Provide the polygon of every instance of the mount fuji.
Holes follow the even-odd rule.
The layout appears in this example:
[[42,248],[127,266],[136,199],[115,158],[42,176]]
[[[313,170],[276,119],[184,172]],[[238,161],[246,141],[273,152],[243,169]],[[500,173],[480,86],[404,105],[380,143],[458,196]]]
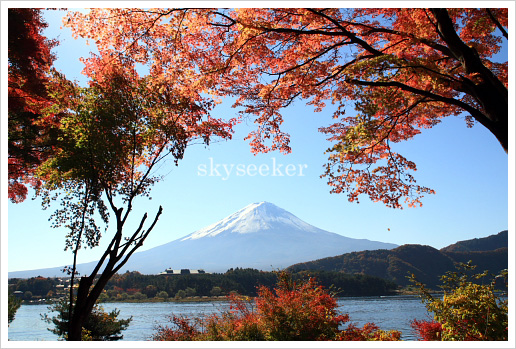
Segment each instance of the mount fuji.
[[[144,274],[157,274],[168,268],[179,269],[203,269],[207,272],[224,272],[231,268],[239,267],[266,270],[281,269],[297,263],[358,251],[395,248],[399,245],[362,239],[351,238],[317,228],[303,221],[287,211],[271,203],[262,202],[251,204],[215,223],[181,238],[148,250],[135,253],[122,269],[140,272]],[[59,267],[29,271],[9,273],[9,277],[26,277],[20,274],[30,272],[32,276],[50,276],[59,275]],[[83,275],[93,268],[95,262],[78,264],[78,269]]]

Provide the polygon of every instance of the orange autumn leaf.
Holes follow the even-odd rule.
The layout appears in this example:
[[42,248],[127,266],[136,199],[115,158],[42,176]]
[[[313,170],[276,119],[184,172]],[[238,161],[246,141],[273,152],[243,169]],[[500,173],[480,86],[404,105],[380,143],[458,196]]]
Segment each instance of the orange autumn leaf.
[[[70,12],[65,21],[75,35],[96,40],[101,54],[114,53],[122,56],[127,64],[144,64],[150,68],[152,79],[169,82],[193,98],[200,98],[199,90],[208,95],[237,97],[233,107],[241,108],[241,114],[252,117],[257,127],[247,135],[253,152],[280,151],[290,153],[290,136],[282,130],[283,117],[281,111],[297,99],[303,99],[317,111],[323,111],[329,102],[335,105],[334,124],[320,129],[334,145],[329,149],[330,157],[323,175],[334,193],[348,192],[349,201],[356,201],[362,193],[391,207],[420,206],[423,195],[433,193],[433,189],[417,185],[412,173],[416,168],[415,164],[392,151],[390,144],[410,140],[425,129],[433,127],[445,117],[463,115],[468,127],[477,121],[495,136],[504,150],[508,150],[508,97],[507,58],[493,58],[507,42],[508,9],[355,8],[325,8],[156,9],[91,9],[88,14]],[[86,71],[99,70],[90,59],[86,61]]]

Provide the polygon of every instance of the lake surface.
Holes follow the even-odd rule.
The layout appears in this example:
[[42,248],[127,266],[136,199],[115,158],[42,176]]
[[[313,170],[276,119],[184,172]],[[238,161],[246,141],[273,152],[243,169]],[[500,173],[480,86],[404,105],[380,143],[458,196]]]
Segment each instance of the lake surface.
[[[384,330],[402,330],[402,340],[416,340],[409,323],[414,319],[428,319],[429,315],[418,297],[414,296],[393,296],[391,297],[358,297],[342,298],[338,300],[339,312],[349,314],[351,322],[355,323],[360,326],[368,322],[373,322]],[[202,302],[180,303],[169,302],[157,303],[102,303],[106,312],[115,309],[120,310],[119,318],[127,318],[133,315],[133,319],[128,328],[122,333],[125,341],[148,341],[156,329],[156,325],[168,325],[168,318],[171,314],[180,315],[197,316],[223,311],[229,309],[229,303],[221,301],[219,302]],[[58,337],[46,329],[51,326],[41,319],[41,314],[53,315],[48,310],[48,305],[22,305],[17,312],[14,320],[10,325],[8,331],[8,339],[14,341],[56,341]]]

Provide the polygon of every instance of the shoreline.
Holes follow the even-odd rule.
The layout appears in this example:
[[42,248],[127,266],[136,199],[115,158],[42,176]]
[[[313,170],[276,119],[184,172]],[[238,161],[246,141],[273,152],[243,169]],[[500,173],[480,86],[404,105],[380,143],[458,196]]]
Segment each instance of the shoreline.
[[[181,299],[171,298],[164,299],[162,298],[149,298],[137,300],[135,299],[120,300],[112,299],[100,301],[97,304],[110,303],[192,303],[199,302],[197,303],[208,302],[229,302],[228,296],[195,296],[193,297],[186,297]],[[410,296],[418,296],[418,293],[413,291],[397,291],[391,294],[368,296],[336,296],[335,298],[341,299],[350,298],[382,298],[387,297]],[[51,304],[54,302],[47,300],[43,301],[38,301],[22,302],[23,305],[32,305]],[[438,294],[443,292],[441,291],[432,291],[432,293]],[[242,295],[244,297],[248,297],[253,298],[253,297]]]

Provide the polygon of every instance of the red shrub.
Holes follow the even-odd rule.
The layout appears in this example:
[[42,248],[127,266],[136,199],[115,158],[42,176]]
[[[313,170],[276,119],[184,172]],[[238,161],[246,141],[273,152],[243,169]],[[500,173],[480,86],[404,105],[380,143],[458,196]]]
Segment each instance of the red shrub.
[[401,333],[397,331],[382,331],[373,323],[366,324],[362,329],[350,324],[344,331],[338,329],[348,321],[350,317],[346,314],[339,314],[337,310],[337,300],[332,296],[312,278],[302,283],[295,283],[287,273],[280,273],[277,287],[272,290],[261,286],[258,291],[258,296],[254,301],[246,297],[232,295],[228,297],[231,303],[230,310],[219,315],[214,315],[193,321],[186,318],[171,317],[174,328],[164,327],[159,327],[158,332],[152,339],[157,340],[259,340],[282,340],[286,341],[315,340],[399,340]]
[[425,341],[441,341],[442,328],[441,323],[433,321],[425,321],[423,320],[419,321],[415,319],[411,322],[411,326],[416,332],[420,340]]

